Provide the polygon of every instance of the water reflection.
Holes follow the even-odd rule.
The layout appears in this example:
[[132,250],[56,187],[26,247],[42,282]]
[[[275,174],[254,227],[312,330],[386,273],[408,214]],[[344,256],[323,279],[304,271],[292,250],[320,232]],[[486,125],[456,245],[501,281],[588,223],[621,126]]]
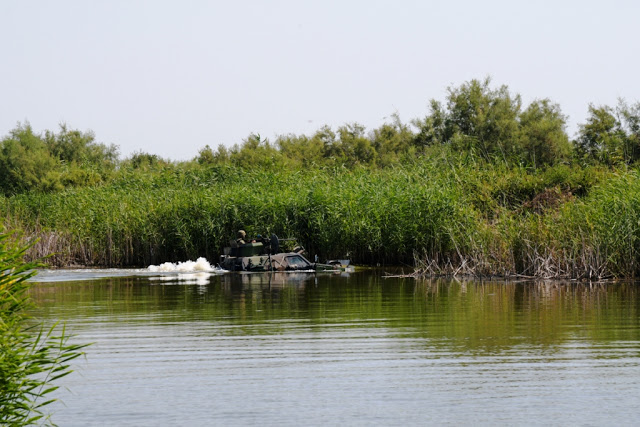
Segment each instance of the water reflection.
[[440,340],[442,344],[458,348],[497,351],[525,343],[550,346],[567,339],[616,340],[638,341],[640,337],[637,285],[626,283],[617,284],[535,283],[526,282],[518,283],[438,280],[388,279],[375,274],[358,274],[351,277],[297,273],[210,275],[201,272],[202,276],[176,277],[118,277],[85,282],[40,283],[31,291],[42,315],[68,318],[118,314],[118,320],[134,321],[145,318],[141,314],[152,314],[153,321],[184,321],[220,319],[233,323],[256,323],[286,319],[305,319],[315,324],[368,321],[372,327],[392,328],[399,334],[412,334],[416,337]]
[[256,425],[303,425],[372,424],[397,425],[452,424],[633,424],[639,420],[633,410],[640,385],[639,295],[635,284],[512,283],[384,278],[375,272],[348,275],[280,274],[241,274],[163,279],[137,276],[81,281],[38,283],[31,292],[39,308],[35,314],[49,321],[65,320],[80,342],[94,342],[78,372],[63,379],[73,394],[61,396],[65,402],[52,419],[61,425]]

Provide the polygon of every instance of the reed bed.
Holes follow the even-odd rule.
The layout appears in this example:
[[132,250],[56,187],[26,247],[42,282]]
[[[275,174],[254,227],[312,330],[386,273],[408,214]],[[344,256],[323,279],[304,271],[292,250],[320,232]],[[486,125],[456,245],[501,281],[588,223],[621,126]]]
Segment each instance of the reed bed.
[[388,169],[352,168],[318,168],[304,171],[244,169],[227,165],[188,169],[171,168],[151,174],[122,173],[111,185],[46,194],[27,194],[0,199],[0,207],[6,227],[25,229],[25,235],[40,237],[40,241],[32,250],[32,257],[54,252],[49,261],[52,265],[142,266],[167,261],[179,261],[204,256],[214,262],[238,229],[245,229],[251,236],[272,234],[298,238],[310,254],[324,258],[349,257],[355,263],[373,265],[415,265],[417,275],[485,275],[599,279],[613,277],[636,277],[640,263],[640,179],[634,170],[613,171],[560,165],[543,171],[504,166],[454,163],[440,157]]

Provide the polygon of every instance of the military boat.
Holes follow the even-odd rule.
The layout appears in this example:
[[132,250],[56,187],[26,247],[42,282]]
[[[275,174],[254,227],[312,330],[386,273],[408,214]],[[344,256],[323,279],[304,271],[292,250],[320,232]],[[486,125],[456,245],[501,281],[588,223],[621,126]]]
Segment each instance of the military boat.
[[295,239],[280,239],[273,233],[270,238],[258,236],[254,239],[244,239],[244,235],[235,240],[231,240],[229,247],[224,247],[224,253],[220,258],[220,267],[225,270],[232,271],[247,271],[254,272],[277,271],[344,271],[349,265],[349,260],[336,260],[325,263],[311,262],[303,255],[304,251],[303,247],[295,244]]

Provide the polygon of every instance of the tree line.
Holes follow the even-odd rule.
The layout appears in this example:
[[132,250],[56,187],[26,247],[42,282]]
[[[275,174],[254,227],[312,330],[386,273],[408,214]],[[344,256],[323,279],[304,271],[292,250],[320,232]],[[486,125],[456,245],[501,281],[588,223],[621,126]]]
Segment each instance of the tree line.
[[[369,132],[359,123],[348,123],[335,129],[325,125],[311,135],[280,135],[272,142],[258,134],[251,134],[243,141],[230,147],[220,145],[215,149],[206,145],[192,161],[180,162],[180,166],[232,165],[242,167],[280,168],[339,167],[353,168],[361,166],[379,168],[410,163],[435,150],[446,148],[449,153],[471,159],[529,168],[543,168],[561,163],[584,165],[603,165],[611,167],[634,164],[640,160],[640,102],[629,104],[622,100],[615,106],[590,105],[586,119],[573,139],[566,133],[567,119],[559,105],[548,99],[535,100],[525,107],[519,94],[512,93],[507,86],[493,87],[490,78],[482,80],[475,79],[448,89],[444,102],[432,99],[427,116],[404,123],[395,113],[390,121]],[[147,171],[176,166],[176,163],[148,153],[138,153],[120,161],[117,146],[98,143],[93,133],[69,129],[64,123],[57,132],[46,131],[42,134],[35,133],[29,123],[20,124],[0,141],[0,192],[9,195],[33,190],[47,192],[73,187],[98,185],[109,181],[121,171]]]

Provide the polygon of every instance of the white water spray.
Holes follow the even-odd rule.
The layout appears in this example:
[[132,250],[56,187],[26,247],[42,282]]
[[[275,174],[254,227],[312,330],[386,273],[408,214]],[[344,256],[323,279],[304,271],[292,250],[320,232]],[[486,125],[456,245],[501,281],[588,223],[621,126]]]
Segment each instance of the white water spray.
[[148,270],[152,272],[178,272],[182,273],[203,272],[220,272],[221,270],[211,265],[204,257],[200,257],[195,262],[190,260],[189,261],[174,263],[166,262],[157,266],[155,265],[149,265]]

